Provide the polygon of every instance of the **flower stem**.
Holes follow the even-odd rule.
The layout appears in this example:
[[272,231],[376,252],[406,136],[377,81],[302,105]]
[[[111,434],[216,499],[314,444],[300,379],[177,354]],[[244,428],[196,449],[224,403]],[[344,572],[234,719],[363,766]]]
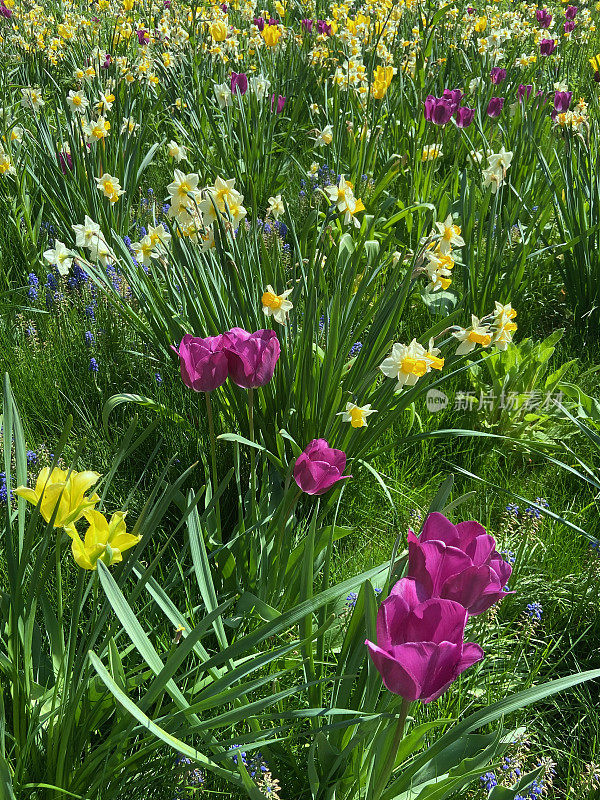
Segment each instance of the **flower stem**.
[[[250,491],[251,495],[250,499],[251,509],[251,523],[254,523],[256,516],[256,455],[255,450],[252,446],[250,449],[250,478],[251,482]],[[248,392],[249,433],[249,438],[254,443],[254,389],[249,387]]]
[[[216,441],[211,401],[210,396],[210,392],[205,392],[206,407],[209,431],[211,458],[213,494],[217,491],[218,483],[216,456]],[[220,513],[220,503],[218,498],[215,503],[215,513],[217,529],[217,539],[222,542],[221,518]]]
[[372,796],[375,800],[379,799],[391,777],[399,747],[404,735],[407,716],[411,701],[403,698],[402,704],[399,713],[392,743],[383,761],[383,767],[378,773],[375,779],[375,788]]

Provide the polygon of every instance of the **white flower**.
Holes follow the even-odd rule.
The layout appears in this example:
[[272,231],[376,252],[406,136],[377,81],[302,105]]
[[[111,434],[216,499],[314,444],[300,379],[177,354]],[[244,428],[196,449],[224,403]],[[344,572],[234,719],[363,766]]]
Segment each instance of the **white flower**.
[[345,410],[337,413],[338,416],[342,416],[342,422],[349,422],[353,428],[367,427],[368,424],[366,419],[370,414],[377,413],[376,410],[372,409],[370,403],[363,407],[360,407],[353,403],[347,402]]
[[280,194],[268,198],[269,206],[267,210],[267,213],[272,215],[277,221],[284,212],[284,204],[282,198]]
[[41,90],[36,88],[24,88],[20,90],[22,94],[21,105],[25,108],[36,110],[41,109],[45,104],[42,98]]
[[60,275],[66,276],[68,273],[73,261],[73,253],[67,249],[65,245],[56,239],[54,249],[47,250],[42,254],[48,263],[56,267]]
[[105,173],[100,177],[95,178],[98,190],[103,193],[104,197],[108,198],[111,203],[117,202],[120,196],[122,196],[125,192],[121,187],[118,179],[107,173]]
[[95,238],[100,236],[101,232],[100,226],[96,223],[88,216],[86,215],[83,225],[73,225],[72,227],[76,234],[76,245],[79,247],[90,247],[91,243]]
[[183,160],[187,160],[187,149],[185,146],[177,144],[173,139],[167,144],[169,156],[174,159],[178,163]]
[[439,232],[439,249],[442,254],[446,254],[450,252],[452,247],[462,247],[465,243],[460,235],[461,231],[460,227],[454,224],[452,214],[449,214],[444,222],[435,222]]
[[133,117],[124,118],[120,131],[121,134],[125,133],[129,135],[133,134],[140,126]]
[[477,316],[473,315],[471,325],[467,328],[459,328],[451,334],[461,342],[456,352],[456,355],[463,355],[472,352],[478,344],[486,349],[492,342],[492,335],[489,325],[485,323],[481,323]]
[[263,75],[249,77],[249,88],[255,94],[258,99],[263,99],[267,94],[271,85],[269,80]]
[[404,385],[413,386],[417,380],[428,372],[434,359],[430,358],[424,347],[414,339],[409,345],[398,343],[394,344],[390,355],[382,363],[379,368],[387,377],[397,379],[396,393],[400,391]]
[[292,302],[286,299],[293,289],[285,290],[281,295],[277,295],[271,285],[267,285],[266,291],[263,294],[261,299],[263,307],[263,311],[267,317],[272,316],[277,323],[281,324],[285,324],[288,315],[293,306]]
[[71,90],[67,97],[67,103],[72,112],[77,113],[84,114],[86,109],[89,105],[89,101],[82,90],[75,92]]
[[333,137],[333,129],[332,125],[327,125],[319,133],[316,139],[315,144],[317,146],[322,146],[331,144]]
[[215,96],[220,109],[231,105],[232,101],[232,97],[231,90],[227,83],[223,83],[221,84],[215,85],[214,90]]

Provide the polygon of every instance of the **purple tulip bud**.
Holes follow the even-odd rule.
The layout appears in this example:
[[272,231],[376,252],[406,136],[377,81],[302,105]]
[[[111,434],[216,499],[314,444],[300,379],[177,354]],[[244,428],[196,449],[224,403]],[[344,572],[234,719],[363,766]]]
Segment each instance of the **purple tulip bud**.
[[547,29],[550,25],[552,21],[552,15],[545,9],[538,9],[536,12],[536,19],[541,29]]
[[574,20],[576,16],[578,9],[576,6],[568,6],[565,12],[565,18],[568,20]]
[[327,21],[321,20],[317,20],[317,29],[320,34],[325,34],[331,36],[332,32],[331,25],[326,22]]
[[529,99],[532,89],[532,85],[526,85],[520,84],[517,90],[517,98],[520,103],[525,96]]
[[259,17],[255,17],[253,20],[254,25],[257,27],[260,32],[262,32],[265,26],[265,22],[264,18],[261,16]]
[[163,5],[164,8],[170,9],[172,5],[172,0],[164,0]]
[[137,32],[137,37],[140,45],[143,45],[148,43],[149,41],[149,37],[148,32],[144,29],[139,29]]
[[475,11],[476,10],[472,7],[470,6],[466,8],[469,15],[472,15]]
[[473,616],[483,613],[507,594],[504,590],[513,568],[496,551],[494,538],[477,522],[471,521],[459,523],[455,526],[442,514],[435,512],[428,516],[419,538],[410,530],[408,534],[409,554],[408,576],[416,581],[417,589],[422,597],[440,597],[458,602]]
[[487,115],[491,118],[495,118],[499,117],[502,111],[504,103],[504,98],[500,98],[492,97],[489,102],[487,109]]
[[306,33],[312,33],[313,27],[313,20],[311,19],[301,19],[301,24]]
[[278,25],[279,23],[279,21],[277,19],[273,18],[269,18],[268,23],[269,26]]
[[234,94],[237,92],[244,96],[248,89],[248,79],[246,73],[241,73],[231,72],[231,78],[230,83],[231,93]]
[[182,382],[188,387],[198,392],[207,392],[212,391],[223,384],[228,376],[228,361],[227,356],[223,349],[223,336],[199,338],[186,333],[182,339],[178,350],[172,347],[179,357]]
[[457,127],[462,128],[466,128],[470,126],[473,121],[475,110],[467,107],[460,107],[455,111],[455,116]]
[[227,357],[229,375],[232,381],[237,385],[244,388],[256,388],[266,385],[272,378],[276,364],[280,355],[280,345],[275,331],[262,329],[253,333],[248,332],[240,328],[234,328],[223,335],[223,349]]
[[593,79],[596,83],[600,83],[600,71],[596,71],[594,74]]
[[452,117],[455,110],[455,106],[452,100],[445,98],[437,98],[430,95],[425,99],[424,109],[425,119],[434,123],[435,125],[442,126],[446,125]]
[[566,20],[564,24],[564,33],[568,33],[572,32],[575,28],[576,23],[572,20]]
[[540,54],[544,56],[549,56],[555,51],[556,47],[556,41],[552,39],[542,39],[540,43]]
[[223,3],[222,3],[220,7],[222,12],[225,14],[228,12],[228,8],[227,4]]
[[554,109],[556,113],[563,113],[568,111],[570,105],[572,100],[572,92],[566,92],[556,91],[554,99]]
[[506,77],[507,73],[506,69],[494,67],[491,71],[490,75],[492,84],[497,85],[504,81]]
[[462,99],[463,95],[462,91],[460,89],[450,90],[447,89],[443,91],[442,98],[451,102],[453,106],[453,113],[457,109]]
[[101,66],[104,69],[108,69],[110,66],[112,60],[110,54],[105,54],[105,56]]
[[458,602],[442,599],[421,599],[414,581],[405,578],[398,581],[380,607],[377,616],[377,644],[366,641],[370,656],[388,690],[410,701],[418,700],[427,703],[438,698],[456,679],[466,669],[482,659],[484,654],[480,646],[474,643],[464,643],[464,631],[468,616],[466,611]]
[[294,479],[301,490],[310,495],[320,495],[325,493],[337,482],[353,476],[343,474],[346,464],[346,455],[343,451],[329,447],[328,442],[324,439],[314,439],[297,458],[294,467]]
[[[283,111],[286,101],[286,97],[279,95],[277,99],[276,108],[276,113],[279,114]],[[271,94],[271,110],[273,110],[275,102],[275,94]]]
[[58,159],[61,170],[63,174],[67,174],[67,170],[73,170],[73,164],[71,154],[68,152],[58,152]]
[[4,3],[3,2],[0,6],[0,15],[8,19],[12,18],[13,11],[7,7],[6,7]]

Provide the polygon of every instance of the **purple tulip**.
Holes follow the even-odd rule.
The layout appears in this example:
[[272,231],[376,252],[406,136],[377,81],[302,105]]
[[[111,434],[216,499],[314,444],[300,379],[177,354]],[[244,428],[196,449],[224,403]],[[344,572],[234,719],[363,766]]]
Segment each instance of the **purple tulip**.
[[67,170],[72,170],[73,168],[72,155],[68,152],[64,151],[58,153],[58,157],[59,165],[63,174],[67,175]]
[[164,0],[163,5],[164,8],[170,9],[172,6],[172,0]]
[[600,83],[600,71],[595,71],[593,78],[593,79],[596,83]]
[[462,99],[463,95],[462,91],[460,89],[450,90],[446,89],[443,92],[442,98],[450,101],[453,105],[454,112],[458,107]]
[[474,7],[469,6],[468,8],[467,6],[467,11],[469,15],[472,15],[475,11]]
[[544,56],[549,56],[555,51],[556,47],[556,41],[552,39],[542,39],[540,43],[540,54]]
[[567,112],[569,108],[572,100],[572,92],[566,92],[556,91],[554,99],[554,111],[557,113],[562,113]]
[[426,99],[424,105],[424,111],[425,119],[434,123],[435,125],[442,126],[446,125],[452,117],[455,110],[455,106],[452,100],[445,98],[439,98],[429,95]]
[[222,346],[227,358],[229,376],[236,385],[249,389],[266,385],[272,378],[276,364],[280,355],[280,345],[275,331],[262,329],[253,333],[248,332],[240,328],[234,328],[222,335],[223,341]]
[[502,111],[504,103],[504,98],[500,98],[492,97],[489,102],[487,109],[487,115],[491,118],[495,118],[499,117]]
[[278,25],[279,23],[279,21],[277,19],[273,18],[269,18],[268,23],[269,26]]
[[306,33],[312,33],[313,27],[313,20],[311,19],[301,19],[301,24],[303,28]]
[[265,26],[265,22],[264,18],[261,16],[259,17],[255,17],[253,20],[254,25],[257,27],[260,32],[262,32]]
[[109,68],[112,61],[110,54],[106,53],[103,61],[100,66],[104,69],[108,69]]
[[467,107],[460,107],[455,111],[455,116],[457,127],[462,128],[466,128],[470,126],[473,121],[475,110]]
[[520,84],[517,90],[517,98],[520,103],[525,96],[529,99],[532,89],[532,85],[526,85]]
[[228,12],[228,8],[227,4],[223,3],[222,3],[220,7],[222,12],[225,14]]
[[182,338],[179,349],[172,347],[179,357],[182,382],[188,387],[198,392],[210,392],[223,384],[228,376],[228,360],[223,348],[223,336],[200,338],[187,334]]
[[552,15],[545,9],[538,9],[536,12],[536,19],[541,29],[547,29],[550,25],[552,21]]
[[[279,95],[277,99],[276,108],[276,113],[279,114],[283,111],[286,101],[286,97]],[[271,110],[273,110],[275,103],[275,94],[271,94]]]
[[244,96],[248,89],[248,79],[246,73],[241,73],[231,72],[231,78],[230,83],[231,93],[234,94],[237,92]]
[[455,527],[443,514],[435,512],[428,516],[419,538],[410,530],[408,534],[409,556],[408,576],[416,581],[416,589],[421,600],[433,597],[452,600],[459,603],[473,616],[483,613],[507,594],[504,590],[513,568],[495,550],[495,541],[478,522],[471,521],[458,523]]
[[494,67],[491,71],[490,75],[492,84],[497,85],[504,81],[506,77],[507,73],[506,69]]
[[430,599],[420,602],[414,581],[404,578],[393,587],[389,596],[380,606],[377,617],[377,644],[366,641],[370,655],[387,689],[409,701],[420,700],[427,703],[438,698],[456,679],[466,669],[482,659],[484,654],[478,644],[464,642],[464,631],[468,616],[464,608],[457,602],[441,599]]
[[576,6],[568,6],[565,12],[565,18],[568,20],[574,20],[576,16],[578,9]]
[[6,7],[4,3],[3,2],[0,6],[0,15],[8,19],[12,18],[13,11],[7,7]]
[[564,24],[564,33],[568,33],[572,32],[575,28],[576,23],[572,20],[566,20]]
[[309,443],[305,449],[298,457],[295,463],[293,472],[296,483],[303,492],[310,495],[320,495],[325,493],[337,482],[353,476],[343,474],[346,464],[346,455],[343,451],[329,447],[328,442],[324,439],[315,439]]

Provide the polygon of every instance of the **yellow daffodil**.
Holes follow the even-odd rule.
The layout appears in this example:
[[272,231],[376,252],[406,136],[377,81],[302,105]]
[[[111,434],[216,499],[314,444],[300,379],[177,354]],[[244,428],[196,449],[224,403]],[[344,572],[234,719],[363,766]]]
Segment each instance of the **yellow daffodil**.
[[122,553],[133,547],[140,541],[141,537],[126,533],[125,512],[117,512],[113,514],[109,522],[102,513],[94,509],[86,512],[85,516],[90,524],[82,541],[74,525],[70,526],[67,531],[72,540],[72,553],[75,561],[82,569],[93,570],[97,569],[97,561],[101,560],[107,567],[122,561]]
[[274,25],[266,25],[262,32],[262,37],[266,44],[270,47],[275,47],[277,44],[282,34],[281,30],[278,26]]
[[37,479],[35,489],[20,485],[16,490],[16,494],[36,506],[40,503],[40,512],[45,520],[49,522],[56,508],[56,514],[53,525],[57,528],[64,527],[81,518],[83,514],[93,508],[99,502],[99,496],[95,493],[87,498],[85,494],[99,479],[100,475],[94,471],[70,472],[56,468],[51,471],[49,467],[44,467],[40,472]]
[[367,427],[368,424],[366,418],[371,414],[376,412],[376,410],[372,409],[370,403],[363,407],[360,407],[353,403],[348,402],[344,411],[338,412],[337,416],[342,416],[342,420],[345,422],[349,422],[352,428],[356,428]]

